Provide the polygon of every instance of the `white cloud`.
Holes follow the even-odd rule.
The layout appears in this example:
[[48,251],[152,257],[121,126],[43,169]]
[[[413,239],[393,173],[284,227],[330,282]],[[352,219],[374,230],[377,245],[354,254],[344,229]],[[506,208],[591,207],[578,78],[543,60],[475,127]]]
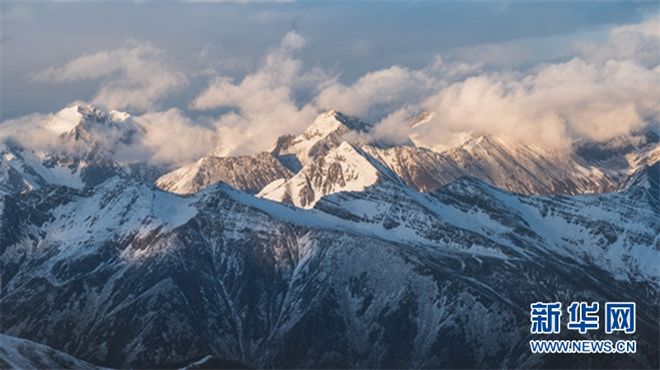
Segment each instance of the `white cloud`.
[[388,106],[399,106],[405,101],[412,101],[422,93],[426,84],[432,81],[427,76],[400,66],[394,66],[390,68],[367,73],[351,86],[346,86],[340,83],[335,83],[322,90],[315,101],[321,109],[337,109],[346,113],[367,118],[374,114],[387,110]]
[[583,58],[593,63],[603,63],[609,60],[623,60],[621,59],[633,60],[646,67],[651,68],[657,66],[660,62],[660,16],[655,16],[637,24],[627,25],[613,28],[610,32],[607,42],[600,45],[594,42],[582,41],[574,43],[574,48],[579,54]]
[[[298,132],[311,122],[314,115],[320,111],[334,109],[378,123],[369,136],[363,139],[404,143],[413,130],[404,122],[409,118],[424,111],[436,112],[431,120],[415,129],[415,135],[426,146],[440,150],[468,132],[479,134],[501,135],[563,148],[580,139],[604,140],[638,130],[660,120],[660,112],[657,19],[636,24],[613,29],[607,42],[582,51],[584,56],[563,62],[542,64],[525,71],[487,71],[479,64],[460,62],[448,63],[438,56],[429,66],[416,70],[397,65],[365,74],[352,84],[343,84],[329,74],[316,71],[314,79],[293,54],[305,45],[305,40],[294,32],[287,34],[279,47],[267,54],[261,67],[238,83],[227,77],[218,77],[191,103],[195,109],[234,108],[233,112],[221,116],[216,123],[221,130],[219,153],[250,152],[267,149],[277,135]],[[294,97],[304,84],[313,97],[303,104],[294,104]]]
[[528,73],[498,73],[482,74],[448,86],[415,107],[417,111],[430,110],[437,112],[432,121],[420,127],[418,135],[427,146],[438,149],[450,144],[461,132],[468,131],[480,134],[504,135],[525,141],[531,141],[557,147],[564,147],[578,139],[604,140],[639,130],[653,122],[660,121],[660,103],[658,88],[658,68],[650,70],[630,61],[619,61],[611,60],[603,64],[592,64],[576,57],[569,62],[545,65]]
[[209,87],[193,100],[191,104],[192,109],[204,110],[220,108],[231,108],[232,112],[220,116],[217,121],[217,125],[223,132],[216,152],[225,154],[229,152],[240,154],[263,150],[271,146],[279,135],[299,132],[312,121],[319,111],[309,103],[298,105],[295,101],[296,94],[313,91],[324,84],[329,78],[322,70],[303,70],[302,61],[294,58],[294,53],[304,46],[305,39],[293,31],[285,35],[279,46],[267,53],[260,67],[253,73],[248,75],[239,83],[235,83],[231,78],[219,76],[214,78]]
[[400,66],[393,66],[389,68],[367,73],[351,85],[347,86],[336,81],[323,88],[315,100],[315,104],[324,110],[335,109],[370,120],[381,119],[399,108],[408,105],[420,103],[427,96],[446,86],[451,82],[477,73],[480,69],[480,65],[467,63],[447,63],[438,55],[433,62],[425,68],[418,70],[413,70]]
[[56,135],[48,135],[47,131],[43,130],[47,122],[54,120],[54,115],[50,114],[46,115],[36,113],[25,116],[5,121],[0,126],[0,140],[3,142],[11,140],[17,142],[25,147],[31,148],[35,150],[45,150],[53,147],[56,143]]
[[135,117],[134,121],[147,130],[140,140],[138,149],[144,151],[148,154],[148,162],[155,164],[181,164],[196,160],[210,152],[214,147],[216,140],[216,135],[215,131],[205,127],[199,126],[186,117],[177,109],[171,109],[164,112],[154,112]]
[[[335,109],[377,123],[371,134],[360,139],[406,142],[412,132],[428,147],[438,150],[453,142],[465,132],[506,136],[563,148],[580,139],[606,140],[660,122],[660,69],[658,57],[658,18],[638,24],[614,28],[604,44],[576,44],[572,50],[579,50],[579,57],[560,62],[543,64],[521,71],[487,69],[478,64],[462,62],[447,62],[438,57],[424,68],[413,69],[397,65],[367,73],[352,83],[341,83],[338,77],[320,69],[306,67],[296,55],[308,41],[293,30],[286,34],[279,44],[266,52],[257,68],[240,80],[213,73],[208,86],[191,101],[190,108],[201,111],[220,110],[224,111],[201,126],[179,110],[154,111],[158,102],[168,94],[186,84],[188,78],[167,66],[161,51],[148,44],[134,42],[127,47],[83,56],[60,67],[46,69],[33,76],[34,80],[60,82],[84,80],[100,80],[102,84],[92,102],[111,108],[132,108],[148,111],[132,120],[147,130],[138,141],[119,152],[129,161],[131,156],[160,164],[184,163],[208,154],[225,155],[246,154],[268,149],[279,135],[301,133],[321,111]],[[429,110],[436,113],[430,121],[412,130],[405,122],[410,117]],[[25,138],[31,137],[30,125],[22,126],[18,121],[2,129],[13,128]],[[36,135],[30,140],[45,140],[40,145],[53,145],[50,139]]]
[[32,81],[69,82],[83,80],[101,80],[100,87],[91,102],[103,106],[109,109],[133,109],[143,111],[154,109],[157,102],[172,92],[186,85],[188,79],[181,73],[173,70],[165,63],[162,51],[147,43],[131,41],[126,48],[102,51],[94,54],[83,56],[73,60],[61,67],[51,67],[39,72],[32,76]]
[[[186,117],[177,108],[161,112],[152,112],[142,115],[116,119],[114,125],[104,125],[94,122],[86,128],[87,132],[82,140],[70,134],[79,123],[82,116],[77,114],[77,106],[88,107],[83,102],[77,102],[55,114],[34,114],[3,122],[0,126],[0,142],[10,141],[37,152],[65,155],[84,156],[94,153],[105,155],[121,163],[130,163],[147,162],[155,165],[176,166],[192,162],[209,153],[217,142],[215,130],[200,125]],[[111,116],[117,112],[108,114]]]
[[113,156],[117,153],[122,142],[135,134],[139,135],[141,130],[130,119],[117,125],[92,124],[84,128],[84,134],[77,132],[73,136],[74,130],[81,121],[82,117],[78,110],[78,106],[87,107],[83,102],[76,102],[59,112],[51,114],[33,114],[6,121],[0,126],[0,142],[10,141],[16,143],[24,148],[28,148],[38,153],[48,153],[68,156],[85,157],[92,153]]
[[[418,86],[420,81],[429,81],[432,76],[424,72],[425,78],[417,78],[415,85],[400,89],[426,91],[426,97],[420,101],[409,100],[400,104],[401,108],[393,112],[380,122],[373,134],[374,139],[388,139],[392,141],[403,141],[411,132],[403,120],[423,111],[432,111],[436,113],[429,122],[415,129],[418,141],[438,151],[452,144],[466,132],[480,134],[503,135],[526,141],[532,141],[555,147],[566,147],[575,140],[586,139],[601,141],[630,133],[660,122],[660,59],[658,49],[660,44],[659,17],[637,24],[614,28],[605,44],[579,45],[583,56],[564,62],[543,64],[524,72],[492,72],[478,71],[453,81],[437,77],[432,88]],[[415,92],[406,92],[405,96],[416,96]]]

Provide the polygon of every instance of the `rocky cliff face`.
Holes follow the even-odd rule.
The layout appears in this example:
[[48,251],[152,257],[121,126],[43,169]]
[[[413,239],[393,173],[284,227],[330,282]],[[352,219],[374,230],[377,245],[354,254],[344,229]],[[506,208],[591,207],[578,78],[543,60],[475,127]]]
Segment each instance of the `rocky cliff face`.
[[256,193],[275,180],[292,178],[293,174],[279,161],[269,153],[263,152],[250,156],[224,157],[205,157],[191,165],[183,167],[160,177],[155,182],[158,187],[164,190],[179,194],[192,194],[209,185],[219,182],[223,182],[250,193]]

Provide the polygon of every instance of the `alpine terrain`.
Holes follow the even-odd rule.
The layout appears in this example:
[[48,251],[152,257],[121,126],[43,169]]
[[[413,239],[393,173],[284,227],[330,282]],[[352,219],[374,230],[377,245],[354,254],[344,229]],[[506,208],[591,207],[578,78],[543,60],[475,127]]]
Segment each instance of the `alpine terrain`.
[[[123,161],[119,151],[140,138],[146,130],[125,113],[78,105],[61,110],[42,129],[54,131],[71,151],[38,151],[9,139],[0,146],[0,258],[1,267],[0,363],[2,367],[127,368],[160,368],[192,366],[275,368],[658,368],[660,364],[660,139],[655,129],[603,142],[578,142],[566,151],[470,132],[463,143],[439,152],[425,148],[414,133],[431,111],[403,124],[414,122],[409,142],[397,145],[367,140],[371,125],[333,110],[322,114],[302,133],[277,138],[270,151],[239,157],[204,157],[177,169]],[[564,309],[560,333],[543,335],[530,333],[530,303],[562,302],[562,309],[575,302],[636,302],[636,332],[605,334],[603,310],[598,313],[602,328],[582,334],[567,328],[568,314]],[[636,340],[635,354],[532,354],[530,339]]]

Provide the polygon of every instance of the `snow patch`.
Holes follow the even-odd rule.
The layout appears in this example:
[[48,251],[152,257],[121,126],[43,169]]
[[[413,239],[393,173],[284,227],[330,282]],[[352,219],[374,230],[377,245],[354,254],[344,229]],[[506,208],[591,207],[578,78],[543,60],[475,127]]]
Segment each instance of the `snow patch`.
[[79,112],[80,108],[78,105],[74,105],[74,106],[66,108],[58,112],[50,122],[46,124],[46,128],[58,134],[63,134],[71,131],[80,123],[84,116]]

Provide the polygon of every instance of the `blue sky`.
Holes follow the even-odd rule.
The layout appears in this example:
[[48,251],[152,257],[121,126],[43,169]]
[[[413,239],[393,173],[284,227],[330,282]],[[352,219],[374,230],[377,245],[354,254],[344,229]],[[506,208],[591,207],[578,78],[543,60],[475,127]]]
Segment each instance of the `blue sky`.
[[[494,99],[512,106],[528,104],[508,93],[520,88],[519,98],[542,100],[546,97],[523,96],[525,91],[551,91],[562,77],[549,84],[546,76],[555,69],[594,77],[583,83],[585,95],[595,96],[594,107],[605,102],[595,93],[635,72],[643,79],[658,80],[658,1],[508,1],[504,2],[412,1],[307,1],[286,3],[144,2],[91,1],[69,2],[2,2],[1,122],[34,113],[51,114],[76,101],[90,102],[105,109],[121,109],[134,115],[165,114],[176,115],[188,125],[229,129],[232,141],[249,143],[224,152],[250,152],[264,148],[264,139],[248,133],[265,127],[264,119],[282,127],[266,135],[302,130],[312,116],[333,107],[382,125],[387,132],[388,122],[423,109],[440,109],[454,99],[456,104],[466,103],[450,93],[456,89],[463,96],[474,89],[488,107]],[[585,116],[563,102],[552,113],[536,111],[508,119],[511,123],[535,117],[562,122],[557,135],[590,136],[574,125],[576,117],[584,121]],[[656,123],[657,113],[648,107],[656,101],[625,101],[623,106],[607,114],[620,119],[633,108],[634,118],[624,118],[631,128]],[[644,84],[629,96],[658,95]],[[443,115],[443,124],[463,118],[463,112]],[[605,64],[611,59],[618,63],[615,76]],[[468,127],[482,129],[486,125],[476,122]]]

